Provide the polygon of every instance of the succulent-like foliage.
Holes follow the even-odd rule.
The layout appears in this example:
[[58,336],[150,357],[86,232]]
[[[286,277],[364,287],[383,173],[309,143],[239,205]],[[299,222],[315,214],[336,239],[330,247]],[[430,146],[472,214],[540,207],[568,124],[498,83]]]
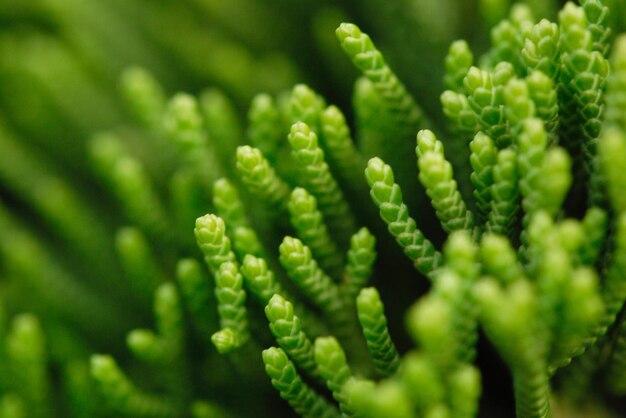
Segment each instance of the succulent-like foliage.
[[518,171],[515,152],[509,147],[498,152],[497,157],[497,161],[493,168],[493,183],[490,188],[491,200],[491,208],[486,225],[486,230],[490,232],[495,232],[504,235],[510,234],[519,208],[518,204],[519,190],[517,185],[519,176]]
[[[420,0],[416,2],[266,2],[49,0],[37,2],[8,1],[0,5],[0,333],[0,417],[35,418],[181,417],[191,418],[288,416],[290,408],[303,417],[426,418],[618,416],[625,408],[626,348],[626,98],[626,3],[621,0],[580,0],[577,4],[545,0]],[[494,381],[510,375],[512,389]]]
[[510,15],[508,19],[504,19],[491,29],[491,38],[492,48],[483,59],[486,65],[502,62],[507,62],[512,64],[518,74],[523,73],[524,69],[521,57],[521,52],[523,45],[523,36],[533,24],[532,10],[526,4],[517,4],[511,7]]
[[558,120],[559,112],[557,94],[552,80],[540,71],[534,71],[529,74],[525,80],[527,85],[530,97],[534,103],[536,116],[544,120],[545,128],[549,136],[549,143],[553,144],[557,141],[558,129]]
[[143,360],[157,363],[162,362],[167,364],[180,357],[182,353],[183,340],[182,311],[179,298],[175,287],[171,283],[167,283],[160,286],[155,293],[154,309],[157,325],[157,334],[150,330],[142,329],[135,329],[127,336],[127,343],[130,349],[135,355]]
[[314,392],[315,391],[302,381],[295,368],[285,353],[279,348],[273,347],[263,351],[263,360],[265,364],[265,368],[272,381],[272,385],[278,390],[283,398],[288,401],[294,410],[303,417],[324,417],[331,418],[341,416],[335,408],[328,404],[324,398]]
[[610,125],[617,125],[623,129],[626,126],[622,111],[626,104],[623,93],[626,71],[626,37],[621,36],[616,39],[610,61],[611,67],[611,73],[607,82],[607,90],[605,98],[607,106],[605,118],[605,122]]
[[283,135],[281,116],[271,96],[267,94],[259,94],[252,100],[248,114],[249,128],[247,134],[251,144],[260,150],[265,157],[271,162],[275,161]]
[[226,228],[224,222],[221,218],[211,214],[208,214],[197,219],[194,231],[198,245],[204,256],[207,265],[213,274],[217,274],[221,265],[226,262],[236,262],[235,256],[231,249],[231,243],[229,238],[226,234]]
[[376,243],[376,238],[371,234],[367,228],[362,228],[352,236],[350,247],[347,254],[347,263],[345,267],[343,284],[348,295],[353,298],[357,295],[361,288],[363,288],[371,277],[377,255],[375,247]]
[[[227,352],[244,344],[249,339],[249,333],[247,315],[245,304],[246,294],[243,288],[243,279],[237,268],[236,264],[229,261],[225,261],[220,266],[218,270],[215,274],[215,279],[216,285],[215,290],[220,320],[221,331],[228,331],[228,334],[222,334],[212,337],[214,343],[220,352]],[[220,339],[225,335],[232,336],[232,342]]]
[[482,221],[489,212],[491,204],[491,189],[494,181],[493,176],[493,169],[497,159],[497,149],[491,138],[482,132],[478,132],[469,145],[471,150],[470,161],[472,169],[471,180],[475,188],[474,195],[479,213],[479,217]]
[[588,0],[581,2],[581,4],[588,22],[588,29],[591,34],[592,42],[592,49],[606,55],[609,48],[611,30],[608,23],[609,15],[609,9],[601,0]]
[[250,227],[242,226],[243,227],[238,227],[232,232],[233,238],[233,250],[239,259],[241,259],[247,255],[262,256],[264,255],[265,251],[260,239],[255,230]]
[[303,188],[296,188],[292,192],[288,206],[291,222],[300,237],[306,245],[310,247],[314,255],[322,267],[336,278],[340,273],[343,263],[340,252],[330,235],[322,214],[317,207],[317,200]]
[[355,24],[343,23],[336,29],[336,34],[342,47],[358,69],[370,80],[384,101],[387,107],[404,129],[415,130],[423,121],[423,113],[405,88],[385,62],[381,53],[374,45],[369,36],[361,31]]
[[349,405],[349,399],[345,390],[345,386],[352,377],[352,373],[347,362],[345,352],[337,340],[333,337],[320,337],[315,340],[314,347],[314,356],[320,375],[325,381],[328,388],[332,393],[334,398],[338,403],[343,414],[349,416],[353,416],[354,414]]
[[543,161],[545,149],[547,145],[547,135],[542,122],[536,119],[531,119],[524,122],[521,132],[518,139],[519,147],[518,163],[520,180],[519,188],[523,197],[522,202],[522,206],[526,214],[530,216],[539,209],[540,190],[538,186],[541,181],[540,170]]
[[500,347],[501,353],[510,363],[514,373],[514,385],[517,402],[516,415],[522,417],[536,416],[540,417],[549,416],[549,407],[547,395],[548,387],[547,376],[544,369],[546,367],[536,360],[542,357],[541,348],[533,344],[532,331],[522,324],[532,321],[537,309],[532,296],[532,290],[526,282],[520,281],[514,284],[505,295],[495,282],[484,281],[476,289],[476,294],[481,310],[483,325],[494,341],[511,341]]
[[606,236],[608,216],[606,212],[596,207],[592,207],[587,212],[582,221],[582,225],[584,230],[584,234],[586,238],[580,247],[580,262],[581,264],[593,266],[597,261],[602,249]]
[[192,170],[196,171],[203,183],[210,185],[221,174],[223,167],[220,161],[217,157],[214,145],[209,139],[209,135],[205,127],[197,99],[190,95],[181,93],[174,96],[169,102],[163,116],[163,128],[166,134],[174,143]]
[[454,307],[456,316],[454,325],[458,333],[460,356],[464,361],[471,362],[475,356],[475,346],[477,339],[477,327],[475,302],[471,296],[471,292],[480,274],[479,253],[478,247],[471,239],[470,235],[464,231],[459,231],[450,236],[444,247],[444,254],[449,270],[440,274],[445,277],[436,279],[442,282],[448,281],[451,288],[441,292],[449,293],[449,303]]
[[344,115],[338,107],[331,105],[322,112],[320,120],[321,128],[321,132],[323,135],[323,146],[331,166],[334,170],[339,180],[348,185],[353,194],[362,193],[368,189],[361,173],[365,166],[365,162],[361,154],[354,144]]
[[[468,71],[464,79],[464,85],[468,95],[468,102],[471,109],[475,112],[480,128],[493,139],[499,148],[507,146],[511,142],[505,119],[503,101],[502,95],[498,93],[499,82],[504,84],[507,82],[498,80],[498,73],[499,69],[495,69],[493,75],[491,72],[475,67],[471,67]],[[512,76],[512,72],[507,66],[502,67],[504,78]]]
[[114,134],[97,134],[90,143],[90,155],[95,168],[115,194],[128,216],[147,230],[154,236],[167,237],[170,232],[167,218],[163,207],[145,170],[140,161],[127,154],[119,140]]
[[294,315],[293,306],[290,302],[278,294],[275,294],[269,301],[265,308],[265,313],[268,319],[270,329],[281,347],[297,365],[301,369],[311,376],[317,376],[317,367],[313,355],[313,346],[311,341],[304,332],[301,325],[299,316]]
[[538,70],[553,80],[557,78],[560,69],[558,64],[560,48],[559,41],[560,34],[558,25],[545,19],[543,19],[525,33],[524,45],[521,51],[522,59],[526,67],[530,70]]
[[242,146],[237,149],[237,169],[243,182],[251,193],[269,206],[276,209],[282,209],[286,204],[290,191],[289,187],[277,174],[273,168],[263,155],[259,149],[248,146]]
[[24,406],[29,415],[35,417],[44,417],[50,414],[51,403],[50,405],[46,365],[46,353],[45,342],[39,322],[36,317],[25,314],[15,318],[6,340],[6,354],[8,358],[8,374],[13,378],[16,392],[24,402]]
[[342,312],[344,305],[338,285],[334,283],[330,277],[323,272],[311,254],[311,250],[298,239],[286,236],[280,246],[280,261],[290,278],[303,292],[306,296],[322,310],[335,325],[341,325],[345,320],[346,313]]
[[237,146],[240,145],[243,134],[240,127],[239,118],[235,105],[228,96],[219,89],[215,88],[208,88],[199,93],[199,106],[210,141],[215,147],[215,155],[223,172],[230,173],[234,172],[235,154]]
[[522,122],[535,115],[535,106],[534,101],[530,99],[529,90],[527,85],[524,81],[514,78],[507,83],[503,90],[506,117],[510,125],[511,134],[517,137],[521,128]]
[[289,99],[289,123],[293,124],[299,122],[306,124],[315,131],[319,132],[321,113],[325,105],[324,100],[314,91],[304,84],[297,84],[292,90]]
[[266,261],[262,258],[258,258],[248,254],[243,260],[243,264],[241,268],[241,272],[247,283],[246,287],[264,304],[267,304],[273,295],[283,293],[282,287],[279,282],[275,279],[274,274],[268,267]]
[[611,362],[611,367],[608,378],[613,392],[617,394],[622,395],[626,392],[626,388],[624,382],[624,377],[626,373],[626,361],[624,353],[626,349],[626,333],[624,330],[626,322],[622,319],[617,330],[617,337],[614,345],[613,356]]
[[446,90],[440,97],[444,113],[449,120],[450,130],[460,135],[471,135],[480,129],[475,111],[471,108],[467,97],[463,94],[449,90]]
[[227,227],[233,230],[239,227],[243,227],[248,226],[248,222],[246,216],[239,194],[235,186],[226,178],[220,178],[213,185],[213,204],[218,214],[224,221]]
[[240,271],[244,278],[246,289],[263,305],[267,305],[274,295],[279,295],[288,300],[294,300],[294,311],[304,322],[308,330],[318,331],[320,327],[316,317],[303,307],[303,305],[293,298],[276,277],[273,271],[269,268],[265,259],[248,254],[244,258]]
[[[570,122],[574,116],[575,122],[569,124],[568,133],[582,139],[583,162],[587,175],[591,177],[590,188],[590,197],[593,202],[598,202],[601,184],[596,171],[593,167],[596,163],[596,143],[602,124],[602,117],[604,110],[604,102],[603,93],[608,73],[608,61],[598,49],[604,49],[601,42],[606,42],[606,34],[601,35],[604,17],[596,10],[601,4],[591,4],[596,2],[585,2],[585,8],[578,8],[569,3],[560,14],[564,49],[562,59],[562,68],[561,83],[563,95],[569,98],[565,111],[574,113],[566,116]],[[595,20],[589,28],[585,11],[589,11],[591,18]],[[571,142],[568,149],[572,149]]]
[[331,229],[336,231],[337,237],[345,241],[355,231],[354,218],[346,201],[324,158],[324,152],[319,145],[316,133],[307,125],[302,122],[296,122],[291,128],[288,139],[292,150],[292,154],[305,187],[314,195],[317,200],[321,210],[324,214]]
[[138,229],[130,227],[119,230],[116,236],[116,248],[118,253],[127,277],[135,287],[139,297],[151,298],[154,291],[159,283],[164,281],[163,274],[144,234]]
[[511,246],[510,242],[500,235],[494,234],[484,234],[481,240],[480,247],[480,251],[482,263],[482,267],[485,273],[494,277],[505,284],[510,284],[523,277],[524,273],[523,269],[516,257],[515,251]]
[[473,55],[467,43],[463,40],[459,40],[452,43],[445,60],[445,67],[446,71],[444,77],[444,85],[446,89],[459,92],[463,92],[463,79],[473,63]]
[[626,281],[623,274],[623,269],[626,264],[626,217],[623,212],[617,220],[615,236],[615,248],[610,265],[605,277],[605,281],[602,293],[605,307],[605,313],[600,322],[600,327],[596,332],[597,337],[603,335],[607,330],[610,324],[614,323],[616,316],[623,304],[623,299],[626,298]]
[[193,323],[205,341],[209,340],[212,333],[212,326],[217,323],[216,313],[209,307],[213,302],[211,295],[212,294],[208,279],[202,270],[199,262],[194,259],[182,259],[177,263],[176,273],[176,277],[185,306],[189,312]]
[[121,83],[121,91],[126,101],[130,106],[133,113],[138,121],[148,128],[154,129],[160,126],[166,103],[166,94],[163,90],[163,88],[151,73],[140,67],[130,67],[123,72],[120,78]]
[[375,288],[363,288],[357,298],[357,307],[358,315],[376,371],[379,375],[385,377],[391,375],[397,370],[399,359],[396,348],[389,334],[387,327],[387,320],[383,311],[383,306],[378,293]]
[[149,394],[141,391],[133,385],[119,368],[114,359],[109,356],[103,355],[93,355],[90,362],[91,372],[108,407],[120,414],[142,417],[174,417],[179,415],[181,411],[170,401],[154,394]]
[[412,416],[412,406],[402,390],[402,387],[394,382],[386,382],[377,387],[372,384],[372,382],[356,380],[351,380],[345,385],[347,390],[355,408],[357,408],[360,414],[367,417],[386,417],[403,418]]
[[378,158],[374,158],[369,161],[365,174],[371,189],[370,193],[374,202],[379,209],[381,218],[387,223],[390,232],[417,269],[427,275],[431,273],[438,268],[441,261],[441,255],[434,247],[431,242],[426,239],[423,234],[417,227],[415,221],[409,215],[407,206],[402,202],[402,192],[398,184],[394,182],[393,169]]
[[445,231],[449,233],[458,230],[472,230],[474,226],[473,215],[467,208],[457,188],[457,184],[453,177],[452,167],[443,154],[443,146],[430,130],[418,131],[416,153],[418,158],[419,176],[421,182],[425,188]]
[[395,132],[397,127],[392,115],[386,108],[384,104],[383,99],[377,91],[372,82],[367,77],[359,77],[354,84],[354,90],[352,100],[355,113],[355,123],[357,127],[355,134],[355,138],[359,149],[365,157],[370,158],[374,156],[387,155],[393,155],[394,147],[387,135],[387,132]]
[[622,130],[612,128],[608,127],[601,137],[599,147],[599,155],[602,171],[606,179],[608,193],[611,197],[611,202],[614,209],[618,214],[626,210],[626,199],[621,191],[623,190],[624,180],[618,167],[626,160],[623,153],[626,148],[626,136]]

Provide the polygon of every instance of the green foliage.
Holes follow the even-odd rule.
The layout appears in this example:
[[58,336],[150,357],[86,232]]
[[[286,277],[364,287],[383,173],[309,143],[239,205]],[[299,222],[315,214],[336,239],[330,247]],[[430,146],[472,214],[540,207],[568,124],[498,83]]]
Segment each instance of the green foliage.
[[158,284],[164,281],[163,274],[146,238],[140,230],[132,227],[120,229],[116,235],[116,248],[123,268],[128,279],[136,289],[139,296],[150,299]]
[[166,94],[163,90],[163,88],[151,73],[140,67],[130,67],[123,72],[120,78],[121,92],[125,100],[131,109],[136,119],[143,125],[151,129],[158,129],[161,125],[161,119],[165,111],[166,99]]
[[140,161],[128,155],[119,139],[113,134],[95,134],[89,145],[89,152],[94,168],[111,190],[122,207],[128,218],[145,228],[154,237],[167,240],[171,234],[170,226],[165,213],[165,209],[159,199],[149,177]]
[[397,370],[399,358],[396,348],[389,334],[387,327],[387,320],[383,311],[383,306],[378,293],[375,288],[364,288],[360,292],[357,298],[357,307],[358,315],[374,365],[376,373],[384,378],[391,375]]
[[356,147],[351,137],[350,131],[344,116],[338,107],[331,105],[324,110],[321,115],[321,131],[323,139],[322,145],[326,151],[330,165],[337,177],[340,183],[346,186],[346,192],[349,196],[363,196],[367,194],[367,185],[361,173],[365,166],[365,162],[361,153]]
[[249,225],[245,213],[244,206],[240,199],[239,194],[235,186],[226,178],[222,178],[215,181],[213,185],[213,204],[218,214],[224,221],[227,227],[231,229],[231,233],[239,227],[244,227]]
[[528,70],[538,70],[553,80],[557,78],[559,71],[559,37],[560,33],[558,24],[543,19],[536,24],[525,34],[524,45],[521,51],[521,56],[524,63]]
[[194,259],[182,259],[177,263],[176,270],[176,277],[185,306],[189,313],[193,324],[197,329],[205,341],[209,340],[212,333],[212,327],[218,322],[214,311],[209,307],[215,302],[210,298],[212,294],[208,280],[201,268],[200,263]]
[[[519,417],[617,416],[624,408],[626,369],[626,117],[625,3],[621,0],[587,0],[565,4],[557,15],[557,1],[449,0],[334,2],[234,1],[10,1],[0,4],[0,312],[0,417],[179,417],[184,418],[289,416],[288,407],[302,417],[428,418]],[[512,390],[494,380],[510,374]],[[360,26],[340,21],[354,17]]]
[[431,131],[423,130],[418,132],[416,152],[417,155],[420,181],[426,190],[444,230],[449,233],[458,230],[470,230],[474,229],[473,215],[467,208],[457,188],[456,182],[453,178],[452,167],[443,154],[443,145],[437,139]]
[[156,363],[162,362],[169,363],[181,355],[183,343],[182,311],[176,289],[172,284],[163,284],[157,290],[155,294],[154,311],[156,319],[157,335],[150,330],[138,329],[131,331],[127,338],[127,344],[134,355],[144,360]]
[[145,393],[136,388],[128,379],[119,368],[115,361],[110,356],[102,355],[93,355],[90,362],[91,373],[107,406],[117,413],[128,416],[145,417],[176,417],[181,411],[174,406],[172,402],[157,395]]
[[343,283],[345,290],[349,297],[355,297],[358,293],[367,283],[370,280],[377,256],[376,249],[376,239],[365,226],[352,236],[350,246],[347,255],[347,264],[345,267]]
[[415,268],[424,274],[428,275],[438,268],[441,261],[441,255],[434,247],[431,242],[426,239],[423,234],[416,226],[415,220],[409,216],[407,207],[402,200],[402,192],[399,185],[395,183],[392,168],[378,158],[374,158],[369,161],[365,174],[371,189],[370,193],[374,202],[379,209],[381,218],[387,223],[389,231],[394,237],[405,253],[414,264]]
[[292,363],[284,352],[279,348],[272,347],[263,351],[263,360],[265,364],[265,368],[272,381],[272,385],[280,392],[282,398],[288,401],[294,410],[303,417],[340,417],[339,413],[335,408],[328,404],[326,400],[316,393],[305,383],[301,379]]
[[356,67],[372,82],[375,88],[382,98],[386,106],[396,119],[403,129],[414,131],[423,122],[423,113],[408,92],[385,62],[381,53],[374,45],[369,36],[361,31],[355,24],[343,23],[336,29],[336,34],[343,49],[353,62]]
[[344,310],[344,303],[340,293],[340,288],[332,280],[318,265],[316,261],[313,257],[310,249],[299,240],[295,238],[287,236],[280,245],[279,249],[280,253],[280,262],[286,271],[288,276],[299,288],[328,318],[336,326],[341,327],[346,319],[346,313]]
[[243,279],[241,275],[238,271],[235,263],[228,261],[221,263],[219,269],[215,274],[215,290],[222,331],[228,330],[232,333],[234,339],[231,344],[227,344],[225,340],[219,340],[222,334],[211,338],[220,352],[227,352],[244,344],[249,339],[249,333],[246,308],[245,305],[246,294],[243,288]]
[[[468,102],[470,107],[476,115],[477,120],[481,129],[495,141],[496,145],[500,148],[507,146],[511,142],[505,119],[502,95],[499,90],[506,81],[499,81],[497,73],[498,69],[494,69],[494,73],[475,67],[471,67],[468,71],[464,79],[464,84],[465,88],[468,93]],[[505,66],[501,66],[504,71],[509,73],[503,73],[505,78],[513,76],[512,69]]]
[[339,404],[342,414],[350,417],[354,415],[349,403],[349,398],[344,387],[352,377],[352,373],[347,362],[345,352],[337,340],[333,337],[320,337],[315,340],[314,347],[314,356],[320,376],[324,379],[328,388],[332,393],[333,397]]
[[498,151],[497,158],[496,164],[493,167],[493,183],[490,188],[491,200],[491,207],[485,229],[490,232],[494,232],[506,236],[511,234],[513,225],[519,208],[518,201],[519,196],[518,181],[518,168],[516,164],[516,157],[515,153],[512,149],[509,148]]
[[265,158],[259,149],[253,148],[249,146],[242,146],[237,149],[237,169],[242,181],[246,186],[249,191],[268,206],[274,209],[282,210],[286,204],[290,189],[288,185],[278,176],[270,164]]
[[324,222],[324,217],[317,207],[317,200],[303,188],[296,188],[292,192],[288,206],[291,222],[303,242],[310,247],[314,255],[319,262],[321,267],[335,277],[339,276],[343,263],[341,255],[336,245],[332,239]]
[[525,79],[531,99],[535,106],[535,112],[537,117],[541,118],[544,122],[546,130],[549,136],[549,143],[553,144],[557,141],[559,108],[558,105],[557,93],[554,87],[553,81],[541,71],[533,71]]
[[251,144],[260,150],[271,162],[275,161],[279,146],[282,140],[282,125],[281,116],[271,96],[266,94],[259,94],[252,100],[248,114],[248,118],[249,128],[247,134]]
[[30,315],[25,314],[15,318],[6,338],[6,352],[10,376],[15,379],[13,383],[16,392],[23,402],[29,416],[38,417],[46,417],[51,411],[46,365],[46,352],[45,341],[38,319]]
[[463,92],[463,78],[473,63],[473,55],[467,43],[463,39],[452,43],[445,60],[445,64],[446,72],[444,76],[444,86],[446,89],[458,92]]
[[236,263],[236,258],[231,249],[231,242],[229,238],[226,234],[226,228],[223,220],[220,217],[210,214],[197,218],[194,231],[198,245],[204,256],[207,265],[212,274],[216,275],[223,263],[228,262]]
[[504,19],[491,29],[491,38],[492,48],[483,59],[486,65],[502,62],[509,62],[515,69],[516,73],[523,74],[524,68],[522,64],[521,54],[521,50],[523,46],[523,35],[533,23],[532,10],[526,5],[520,3],[512,6],[510,11],[510,15],[508,19]]
[[294,314],[293,305],[277,293],[269,301],[265,308],[265,313],[269,322],[269,327],[281,348],[285,351],[298,367],[304,371],[310,376],[317,376],[317,367],[313,355],[313,346],[311,341],[307,336],[302,329],[300,318]]
[[289,97],[288,108],[288,123],[293,124],[301,122],[312,128],[316,133],[319,132],[320,121],[321,113],[325,105],[324,100],[317,93],[307,86],[303,84],[299,84],[294,86]]
[[471,152],[470,157],[470,161],[472,169],[471,180],[474,187],[474,196],[479,213],[479,219],[483,221],[489,212],[491,204],[491,190],[494,180],[493,175],[493,171],[497,158],[498,152],[491,138],[482,132],[478,132],[469,145]]
[[246,286],[263,304],[267,304],[273,295],[280,294],[284,292],[279,282],[275,279],[274,274],[268,267],[266,261],[262,258],[258,258],[249,254],[243,259],[243,264],[240,270],[247,284]]
[[478,120],[476,114],[472,109],[467,98],[464,94],[459,93],[449,90],[447,90],[441,95],[440,100],[443,108],[443,112],[449,121],[449,125],[450,130],[459,135],[467,136],[471,135],[479,130]]
[[321,210],[327,220],[330,228],[335,231],[338,238],[345,242],[355,230],[354,218],[346,201],[324,158],[324,153],[318,143],[317,136],[309,126],[302,122],[296,122],[291,128],[288,139],[291,146],[293,159],[297,165],[304,186],[309,189],[318,202]]

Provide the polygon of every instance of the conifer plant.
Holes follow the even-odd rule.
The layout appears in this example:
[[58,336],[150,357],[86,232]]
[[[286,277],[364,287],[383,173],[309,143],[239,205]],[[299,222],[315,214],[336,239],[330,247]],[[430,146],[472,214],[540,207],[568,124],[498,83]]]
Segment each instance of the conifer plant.
[[[10,1],[0,11],[12,25],[0,35],[0,56],[17,56],[0,70],[0,176],[0,418],[97,417],[192,418],[297,416],[311,418],[623,417],[626,410],[626,50],[626,3],[621,0],[539,1],[417,1],[424,12],[450,19],[452,28],[436,19],[419,21],[428,42],[412,38],[410,20],[381,0],[337,6],[304,1],[302,7],[245,0],[229,6],[202,0],[135,5],[45,0],[29,7]],[[449,46],[441,62],[439,103],[429,103],[413,64],[443,38]],[[196,93],[166,93],[186,76],[190,92],[208,80],[214,86]],[[327,60],[328,72],[317,74],[306,47]],[[353,18],[382,34],[380,48],[358,25],[345,22]],[[105,13],[111,25],[70,31]],[[197,23],[197,13],[217,24],[214,32]],[[292,15],[278,34],[268,29],[284,20],[284,13]],[[178,56],[179,73],[161,61]],[[119,94],[106,89],[119,72]],[[302,36],[302,22],[310,22],[311,36]],[[23,32],[22,21],[41,29]],[[140,65],[126,67],[133,53]],[[418,52],[396,44],[404,39]],[[476,18],[463,24],[464,12]],[[278,44],[282,53],[267,53]],[[398,24],[384,25],[390,15]]]

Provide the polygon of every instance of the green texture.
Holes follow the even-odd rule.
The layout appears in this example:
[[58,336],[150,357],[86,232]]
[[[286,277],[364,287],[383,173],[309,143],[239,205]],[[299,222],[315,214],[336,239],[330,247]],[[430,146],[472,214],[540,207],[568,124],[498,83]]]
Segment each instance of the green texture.
[[626,410],[626,42],[626,0],[401,0],[395,1],[167,0],[4,0],[0,10],[0,418],[104,418],[117,417],[236,418],[243,417],[484,418],[617,418]]
[[265,308],[265,313],[269,322],[269,327],[281,348],[284,350],[300,369],[304,371],[310,376],[317,376],[317,368],[313,354],[313,344],[302,329],[300,318],[294,314],[293,305],[277,293],[269,301]]
[[279,348],[273,347],[263,351],[263,361],[265,364],[265,370],[272,380],[272,384],[280,393],[282,398],[286,400],[298,414],[304,417],[326,417],[331,418],[340,416],[339,412],[333,407],[322,397],[314,392],[314,390],[302,381],[295,368],[285,353]]
[[380,216],[387,225],[388,229],[409,259],[414,263],[415,268],[427,276],[440,266],[441,256],[431,243],[417,227],[414,219],[410,217],[407,206],[403,203],[401,187],[394,182],[393,169],[378,158],[374,158],[369,161],[365,174],[371,189],[370,194],[380,212]]
[[342,268],[343,262],[340,252],[330,235],[322,214],[318,209],[316,198],[310,194],[303,188],[295,188],[292,192],[288,206],[291,222],[295,229],[298,235],[310,249],[322,268],[334,277],[339,277]]
[[391,375],[397,370],[399,361],[399,355],[387,329],[387,320],[383,311],[384,308],[379,295],[375,288],[364,288],[360,292],[357,298],[357,306],[358,316],[372,359],[376,373],[384,378]]
[[316,133],[306,124],[302,122],[298,122],[292,125],[288,138],[294,160],[297,165],[303,184],[317,200],[321,211],[324,215],[330,228],[335,231],[337,238],[345,242],[355,230],[354,218],[342,192],[332,174],[325,160],[324,152],[319,145]]

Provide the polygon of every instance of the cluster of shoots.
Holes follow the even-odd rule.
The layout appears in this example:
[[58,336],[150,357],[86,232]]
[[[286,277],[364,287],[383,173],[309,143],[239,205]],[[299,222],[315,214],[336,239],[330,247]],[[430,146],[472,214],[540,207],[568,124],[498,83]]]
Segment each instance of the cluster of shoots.
[[[5,327],[4,312],[0,317],[0,417],[50,417],[56,407],[54,381],[61,380],[71,417],[103,416],[212,418],[285,413],[287,405],[300,417],[429,418],[468,418],[491,415],[478,406],[482,396],[512,398],[515,405],[493,407],[520,418],[569,417],[575,408],[597,418],[618,416],[626,387],[626,38],[611,31],[611,2],[584,0],[564,5],[553,23],[525,4],[514,4],[508,16],[491,29],[491,47],[477,58],[466,41],[454,41],[445,58],[444,91],[440,98],[445,127],[434,124],[386,61],[369,36],[352,23],[341,23],[335,31],[339,46],[361,75],[354,84],[352,111],[345,113],[304,83],[278,94],[258,93],[247,108],[247,129],[241,129],[235,105],[217,89],[204,90],[198,97],[180,92],[169,99],[154,75],[136,66],[121,75],[122,96],[148,142],[150,162],[139,156],[122,131],[94,133],[88,144],[89,166],[129,224],[115,233],[115,254],[109,254],[104,226],[86,214],[82,197],[22,151],[18,140],[7,139],[2,147],[16,160],[13,171],[26,170],[25,187],[38,187],[29,198],[76,248],[96,277],[105,274],[109,263],[119,263],[122,270],[97,292],[86,280],[75,282],[37,237],[0,205],[0,258],[50,317],[19,314]],[[108,354],[96,354],[71,328],[101,340],[115,340]],[[506,368],[503,388],[484,386],[490,367]],[[69,352],[77,360],[65,362],[60,376],[49,377],[48,365]],[[259,404],[278,397],[284,400],[274,412]],[[121,289],[129,290],[121,301],[109,298]],[[58,342],[46,348],[47,333]]]

